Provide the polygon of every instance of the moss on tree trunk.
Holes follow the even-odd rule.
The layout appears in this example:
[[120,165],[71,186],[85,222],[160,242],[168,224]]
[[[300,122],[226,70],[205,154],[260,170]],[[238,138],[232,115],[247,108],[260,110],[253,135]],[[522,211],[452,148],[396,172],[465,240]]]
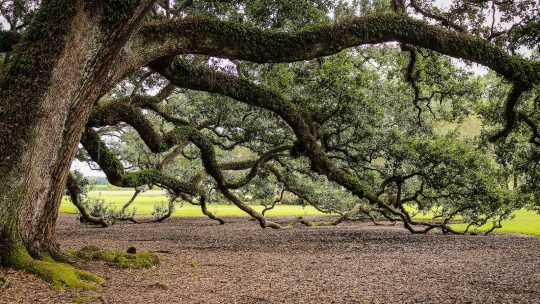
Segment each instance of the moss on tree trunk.
[[152,1],[145,0],[133,1],[134,9],[124,16],[125,22],[112,28],[102,20],[106,9],[90,10],[84,1],[55,0],[43,2],[14,52],[11,61],[0,76],[0,264],[22,268],[45,278],[58,287],[74,287],[91,288],[85,281],[102,282],[100,278],[56,261],[66,258],[54,240],[55,225],[61,200],[72,160],[92,106],[99,97],[104,94],[121,75],[109,72],[115,59],[132,31],[137,25]]

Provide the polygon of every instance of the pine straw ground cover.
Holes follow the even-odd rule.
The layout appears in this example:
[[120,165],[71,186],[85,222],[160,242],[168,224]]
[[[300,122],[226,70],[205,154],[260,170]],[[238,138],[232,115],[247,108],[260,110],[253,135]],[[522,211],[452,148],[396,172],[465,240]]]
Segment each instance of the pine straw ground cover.
[[398,227],[385,227],[359,222],[346,223],[336,227],[302,228],[284,231],[264,230],[245,218],[229,218],[227,225],[219,226],[206,218],[187,218],[177,217],[160,224],[119,224],[106,229],[93,228],[81,225],[73,215],[62,214],[59,221],[58,238],[64,248],[77,250],[89,245],[118,251],[133,247],[155,253],[161,260],[158,266],[140,269],[121,268],[102,261],[93,261],[83,264],[84,269],[107,279],[100,289],[94,291],[64,290],[58,291],[33,276],[9,269],[0,269],[0,276],[10,281],[6,286],[0,281],[0,303],[540,303],[540,238],[513,234],[493,234],[489,236],[456,236],[433,233],[425,235],[413,235]]

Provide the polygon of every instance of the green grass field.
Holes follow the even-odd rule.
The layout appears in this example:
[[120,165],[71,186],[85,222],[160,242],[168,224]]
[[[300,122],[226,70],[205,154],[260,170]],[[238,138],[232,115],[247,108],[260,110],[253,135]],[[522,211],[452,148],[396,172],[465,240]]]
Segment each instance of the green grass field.
[[[515,233],[540,236],[540,215],[533,211],[524,210],[520,210],[514,213],[515,218],[511,220],[501,222],[503,227],[494,231],[498,232]],[[464,230],[466,225],[453,225],[455,229],[460,230],[458,229]],[[480,231],[489,229],[492,225],[490,224],[479,228]]]
[[[159,203],[167,203],[167,199],[163,191],[155,190],[140,193],[130,209],[135,207],[137,215],[150,215],[154,209],[154,204]],[[89,197],[102,199],[116,209],[120,209],[131,197],[134,191],[118,190],[112,191],[93,191],[89,193]],[[310,206],[304,207],[296,205],[279,205],[272,210],[265,213],[270,216],[293,216],[320,215],[324,214]],[[234,205],[212,204],[208,204],[208,210],[218,216],[246,216],[244,212]],[[186,203],[182,205],[178,204],[173,216],[204,216],[201,211],[199,206],[194,206]],[[68,213],[76,213],[78,209],[64,196],[59,212]],[[262,211],[264,207],[261,205],[251,205],[255,210]]]
[[[511,220],[502,222],[503,228],[495,230],[498,232],[515,233],[540,236],[540,215],[534,211],[520,210],[515,213],[515,218]],[[140,194],[132,205],[138,215],[150,215],[154,208],[154,204],[168,202],[163,191],[153,190]],[[93,191],[89,194],[90,197],[102,199],[116,209],[120,209],[131,197],[134,191],[119,190]],[[266,214],[270,216],[291,216],[322,215],[322,213],[310,206],[305,207],[294,205],[279,205]],[[219,216],[242,216],[247,215],[234,205],[224,205],[210,204],[208,207],[211,212]],[[199,207],[187,204],[179,205],[173,214],[175,216],[204,216]],[[77,213],[76,209],[65,196],[60,208],[60,212],[67,213]],[[260,205],[252,205],[253,208],[260,211],[264,208]],[[464,229],[464,225],[453,225],[455,229]],[[479,228],[486,230],[489,226]]]

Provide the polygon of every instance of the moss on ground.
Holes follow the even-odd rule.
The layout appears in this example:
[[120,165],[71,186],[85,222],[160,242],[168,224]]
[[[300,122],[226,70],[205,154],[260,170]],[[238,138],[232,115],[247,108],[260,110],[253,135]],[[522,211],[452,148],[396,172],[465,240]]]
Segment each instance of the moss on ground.
[[103,261],[111,263],[121,268],[128,268],[132,269],[149,268],[158,264],[159,264],[159,258],[155,254],[148,252],[138,252],[133,254],[122,251],[118,251],[102,249],[95,247],[86,247],[74,253],[79,258],[88,261]]
[[82,303],[86,303],[94,300],[94,298],[92,297],[84,297],[77,296],[73,297],[73,302],[78,304]]
[[55,289],[77,288],[91,290],[98,287],[87,282],[105,283],[105,279],[85,271],[80,270],[66,264],[48,261],[40,261],[36,260],[31,270],[34,273],[52,284]]
[[52,284],[55,289],[61,289],[76,288],[88,290],[96,289],[99,287],[90,283],[104,283],[105,279],[91,273],[77,269],[67,264],[57,262],[49,258],[42,260],[33,259],[25,248],[21,246],[14,249],[8,260],[9,264],[19,268],[23,269],[40,277]]
[[104,296],[99,296],[95,297],[91,296],[92,297],[85,297],[76,295],[72,298],[73,300],[73,302],[78,304],[85,303],[95,303],[97,302],[105,304],[108,302]]

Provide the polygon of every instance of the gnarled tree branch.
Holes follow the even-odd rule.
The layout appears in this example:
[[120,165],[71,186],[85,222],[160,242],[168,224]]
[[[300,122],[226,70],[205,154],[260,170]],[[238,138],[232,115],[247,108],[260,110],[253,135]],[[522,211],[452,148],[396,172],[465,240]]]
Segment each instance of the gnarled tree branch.
[[527,85],[540,81],[540,63],[533,62],[510,55],[502,49],[495,46],[486,40],[441,28],[402,14],[389,13],[369,15],[338,23],[319,26],[293,33],[280,32],[264,30],[246,25],[206,18],[190,17],[180,20],[149,24],[143,27],[133,36],[130,46],[132,56],[126,56],[125,65],[141,66],[161,57],[182,54],[198,54],[244,60],[261,63],[276,62],[291,62],[312,59],[333,54],[350,47],[387,42],[398,42],[432,50],[445,55],[472,61],[490,68],[511,82],[519,82]]

